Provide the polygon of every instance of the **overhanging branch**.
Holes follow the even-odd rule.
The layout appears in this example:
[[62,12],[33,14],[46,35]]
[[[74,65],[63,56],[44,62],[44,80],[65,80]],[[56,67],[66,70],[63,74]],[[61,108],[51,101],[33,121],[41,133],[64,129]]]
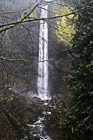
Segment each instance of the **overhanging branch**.
[[[21,19],[15,22],[12,22],[5,24],[0,25],[0,29],[1,27],[0,32],[0,33],[9,29],[13,28],[17,25],[28,22],[35,22],[41,20],[45,20],[56,19],[69,16],[70,15],[77,13],[86,8],[86,7],[81,8],[83,9],[77,10],[75,11],[70,13],[59,16],[55,16],[47,18],[32,18],[28,17],[32,14],[30,13],[33,13],[34,10],[38,7],[39,3],[35,5],[35,6],[31,11],[31,12],[30,12]],[[31,19],[29,19],[26,18],[30,18]],[[28,19],[27,20],[26,20],[24,19]],[[87,8],[88,8],[88,7],[87,6]]]
[[10,61],[12,62],[17,61],[22,61],[31,63],[32,62],[26,59],[21,58],[19,59],[9,59],[4,57],[0,57],[1,60]]

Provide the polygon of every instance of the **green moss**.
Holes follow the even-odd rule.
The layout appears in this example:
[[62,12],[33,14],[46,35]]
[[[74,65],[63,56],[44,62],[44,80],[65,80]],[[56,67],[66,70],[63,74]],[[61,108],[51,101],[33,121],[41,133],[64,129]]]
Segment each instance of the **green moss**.
[[14,25],[11,25],[8,27],[13,28],[14,28]]

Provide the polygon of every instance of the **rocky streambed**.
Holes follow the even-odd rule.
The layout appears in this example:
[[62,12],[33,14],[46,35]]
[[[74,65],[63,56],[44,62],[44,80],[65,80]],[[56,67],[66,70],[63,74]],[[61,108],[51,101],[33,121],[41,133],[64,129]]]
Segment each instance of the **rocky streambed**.
[[[45,129],[45,121],[47,116],[51,114],[51,111],[48,110],[48,107],[49,101],[42,101],[37,99],[36,101],[36,98],[34,102],[42,109],[42,111],[38,116],[37,120],[34,122],[30,124],[28,124],[29,127],[31,131],[31,133],[30,133],[32,138],[34,139],[32,140],[52,140],[52,138],[50,137]],[[28,140],[27,136],[25,136],[24,139],[21,140]]]
[[[40,109],[41,110],[42,110],[40,114],[38,116],[35,122],[31,123],[31,124],[29,123],[28,125],[31,131],[30,134],[33,139],[34,140],[60,140],[58,139],[63,140],[63,137],[62,130],[59,125],[60,120],[64,115],[64,111],[65,103],[63,99],[57,98],[53,98],[50,100],[46,101],[42,101],[38,99],[37,100],[35,99],[34,101]],[[25,138],[21,140],[28,140],[28,139],[25,135]]]

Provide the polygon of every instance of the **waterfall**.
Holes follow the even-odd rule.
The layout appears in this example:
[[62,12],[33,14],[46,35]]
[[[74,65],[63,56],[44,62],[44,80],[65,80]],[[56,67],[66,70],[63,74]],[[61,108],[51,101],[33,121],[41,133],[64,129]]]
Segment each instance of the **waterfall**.
[[[38,67],[38,74],[37,87],[39,99],[40,98],[43,100],[47,100],[49,98],[48,83],[48,26],[47,22],[43,21],[45,20],[40,20],[40,25],[39,40],[39,52]],[[47,12],[48,8],[48,5],[44,5],[46,6],[42,6],[41,13],[40,19],[41,18],[47,18],[48,16],[48,10]]]

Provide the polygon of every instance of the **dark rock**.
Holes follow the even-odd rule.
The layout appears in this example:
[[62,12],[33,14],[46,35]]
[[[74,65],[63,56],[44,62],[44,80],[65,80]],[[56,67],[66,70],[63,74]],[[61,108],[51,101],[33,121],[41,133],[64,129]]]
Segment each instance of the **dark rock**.
[[41,102],[42,100],[38,97],[33,97],[32,100],[34,102]]

